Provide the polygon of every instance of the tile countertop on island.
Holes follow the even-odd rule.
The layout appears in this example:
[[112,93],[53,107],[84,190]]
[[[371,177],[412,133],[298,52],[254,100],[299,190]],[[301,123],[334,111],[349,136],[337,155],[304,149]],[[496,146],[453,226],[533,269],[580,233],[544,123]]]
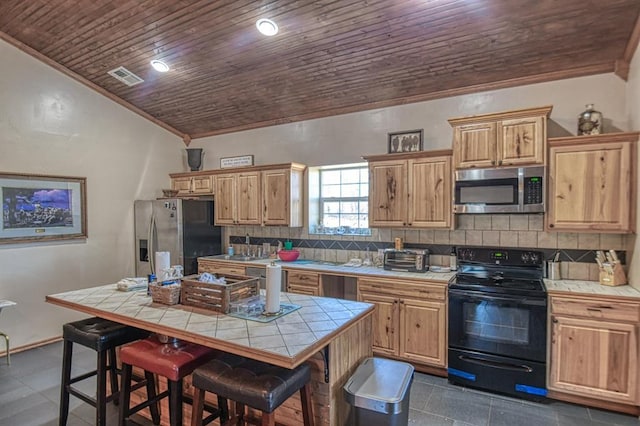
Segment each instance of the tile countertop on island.
[[359,277],[357,276],[377,276],[387,278],[407,279],[431,281],[438,281],[446,284],[455,274],[455,272],[438,273],[429,271],[424,273],[418,272],[404,272],[385,270],[381,267],[365,266],[355,267],[342,264],[335,264],[330,262],[309,260],[300,260],[292,262],[285,262],[274,259],[255,259],[244,261],[239,261],[227,259],[225,255],[201,257],[198,259],[220,262],[227,262],[243,266],[256,267],[265,267],[273,262],[279,265],[286,270],[294,269],[314,271],[324,274]]
[[571,295],[581,294],[591,296],[600,296],[626,298],[640,299],[640,291],[630,285],[612,286],[608,286],[602,285],[597,281],[567,280],[553,280],[545,279],[544,282],[548,293],[553,294],[573,294]]
[[293,369],[311,354],[321,349],[330,338],[338,334],[351,323],[373,311],[373,305],[368,303],[287,293],[281,293],[281,302],[301,305],[300,309],[268,323],[263,323],[229,316],[223,313],[180,305],[165,305],[156,303],[143,291],[120,292],[116,288],[116,283],[97,287],[46,296],[48,302],[141,328],[209,346],[246,356],[245,350],[251,352],[263,361]]

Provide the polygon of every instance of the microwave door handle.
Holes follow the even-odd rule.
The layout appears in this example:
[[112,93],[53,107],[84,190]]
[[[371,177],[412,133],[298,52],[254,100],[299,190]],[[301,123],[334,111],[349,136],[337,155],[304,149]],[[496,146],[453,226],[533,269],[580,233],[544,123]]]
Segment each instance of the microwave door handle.
[[524,206],[525,191],[525,187],[524,182],[525,178],[524,173],[524,169],[519,167],[518,172],[518,211],[520,212],[524,212],[525,204]]

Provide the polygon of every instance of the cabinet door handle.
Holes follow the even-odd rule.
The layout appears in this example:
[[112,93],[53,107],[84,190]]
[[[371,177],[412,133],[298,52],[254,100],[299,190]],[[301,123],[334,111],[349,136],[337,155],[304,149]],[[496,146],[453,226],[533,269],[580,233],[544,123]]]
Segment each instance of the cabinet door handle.
[[553,324],[554,323],[558,323],[558,321],[554,316],[552,319]]
[[503,163],[503,162],[501,159],[498,163],[498,165],[502,165]]
[[492,160],[491,163],[493,165],[497,164],[496,163],[495,160]]

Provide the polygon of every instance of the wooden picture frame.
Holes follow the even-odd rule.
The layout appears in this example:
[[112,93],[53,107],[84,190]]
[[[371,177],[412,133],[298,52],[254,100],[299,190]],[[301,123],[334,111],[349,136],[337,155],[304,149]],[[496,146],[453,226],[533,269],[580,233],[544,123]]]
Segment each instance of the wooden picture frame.
[[86,178],[10,173],[0,172],[0,194],[2,201],[2,215],[0,221],[0,244],[84,239],[88,237],[87,229],[86,198]]
[[423,129],[416,129],[418,130],[401,131],[388,134],[388,154],[397,153],[423,151]]

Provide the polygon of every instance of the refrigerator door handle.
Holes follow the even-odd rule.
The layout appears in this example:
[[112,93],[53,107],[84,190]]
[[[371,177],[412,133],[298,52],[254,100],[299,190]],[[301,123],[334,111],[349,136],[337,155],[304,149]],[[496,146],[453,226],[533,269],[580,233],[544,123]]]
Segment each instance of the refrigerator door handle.
[[156,225],[155,220],[155,214],[152,214],[149,226],[148,235],[148,254],[151,270],[151,272],[155,274],[155,256],[154,237]]

